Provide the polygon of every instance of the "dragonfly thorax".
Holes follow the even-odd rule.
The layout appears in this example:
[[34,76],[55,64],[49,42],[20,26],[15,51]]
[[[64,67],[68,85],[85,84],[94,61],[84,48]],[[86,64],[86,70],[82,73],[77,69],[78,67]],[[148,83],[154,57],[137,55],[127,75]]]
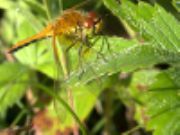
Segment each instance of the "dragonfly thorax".
[[100,17],[94,12],[83,13],[79,11],[73,10],[69,10],[63,13],[63,14],[55,23],[54,29],[56,34],[59,35],[70,35],[68,34],[76,35],[81,34],[81,31],[83,34],[87,34],[87,35],[93,32],[94,33],[100,32],[99,31],[101,27],[102,22]]

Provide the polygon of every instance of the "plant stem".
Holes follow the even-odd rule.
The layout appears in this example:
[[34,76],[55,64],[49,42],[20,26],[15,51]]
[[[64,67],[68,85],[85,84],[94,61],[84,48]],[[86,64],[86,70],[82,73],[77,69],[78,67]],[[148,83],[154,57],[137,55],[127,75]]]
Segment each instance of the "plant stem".
[[43,0],[43,4],[45,5],[46,13],[49,21],[50,19],[51,21],[51,15],[48,4],[48,0]]
[[41,89],[39,90],[43,90],[42,91],[47,93],[49,95],[58,100],[59,103],[65,108],[66,108],[66,109],[73,117],[76,121],[80,127],[80,128],[82,131],[83,135],[88,135],[88,133],[85,126],[84,125],[76,114],[72,109],[66,102],[67,101],[64,101],[61,97],[57,95],[53,92],[44,86],[38,83],[35,85]]
[[128,135],[134,132],[143,126],[141,125],[137,125],[139,126],[136,126],[133,128],[123,133],[122,135]]
[[22,110],[11,124],[11,127],[15,126],[22,118],[26,113],[28,114],[29,113],[28,108],[25,107],[21,102],[17,102],[18,108],[19,106]]
[[59,4],[60,14],[64,13],[63,12],[63,5],[62,0],[59,0]]

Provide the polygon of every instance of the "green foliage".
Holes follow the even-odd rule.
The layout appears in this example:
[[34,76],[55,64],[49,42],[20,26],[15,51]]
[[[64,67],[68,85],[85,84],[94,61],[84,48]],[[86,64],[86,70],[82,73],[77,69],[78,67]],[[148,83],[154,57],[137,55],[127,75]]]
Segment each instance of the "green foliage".
[[[151,130],[153,129],[155,135],[163,134],[164,135],[171,135],[178,134],[179,132],[179,122],[180,118],[179,116],[180,106],[179,101],[180,99],[178,94],[179,92],[179,86],[174,83],[176,78],[172,78],[172,76],[176,76],[177,73],[173,74],[171,70],[170,70],[166,72],[152,71],[146,70],[144,71],[140,71],[134,74],[134,77],[131,84],[130,89],[129,89],[132,95],[137,98],[138,96],[138,100],[143,104],[137,104],[136,107],[137,111],[136,113],[136,117],[137,121],[143,125],[144,124],[146,125],[147,129]],[[148,88],[148,91],[145,89]],[[171,71],[171,76],[170,74]]]
[[[165,63],[178,64],[179,58],[179,39],[178,35],[180,35],[180,29],[177,21],[170,15],[166,13],[163,9],[158,6],[154,7],[144,3],[139,3],[138,7],[130,2],[124,2],[120,8],[116,2],[110,1],[104,1],[106,6],[113,10],[113,12],[117,17],[122,18],[137,31],[141,35],[146,39],[144,43],[132,42],[128,40],[126,43],[124,39],[114,38],[107,37],[108,42],[109,42],[112,53],[110,54],[108,49],[104,52],[106,61],[102,59],[92,64],[91,67],[96,67],[94,70],[101,76],[105,74],[111,74],[117,72],[122,70],[120,69],[128,69],[132,71],[133,69],[148,67],[157,63]],[[85,82],[97,77],[99,75],[94,76],[91,72],[91,68],[88,66],[83,76],[88,76],[83,78]],[[70,78],[73,79],[78,77],[77,73]],[[99,47],[102,41],[96,43]],[[170,24],[165,21],[166,19],[170,20]],[[99,63],[103,63],[103,66],[99,65]],[[77,83],[77,80],[73,81]],[[143,12],[145,10],[148,12]],[[123,49],[122,51],[121,46]],[[123,47],[126,46],[126,48]]]
[[[37,43],[33,43],[34,45],[23,48],[14,54],[19,63],[11,63],[3,62],[0,66],[0,93],[1,119],[5,119],[7,109],[21,99],[29,85],[38,98],[37,90],[41,90],[58,101],[57,109],[52,108],[52,103],[43,105],[52,121],[60,117],[61,123],[56,128],[65,130],[69,127],[73,127],[75,119],[85,135],[86,131],[84,125],[80,122],[86,119],[95,105],[99,95],[104,94],[104,89],[115,89],[117,95],[113,97],[115,99],[119,96],[124,104],[128,107],[132,105],[132,100],[135,107],[135,119],[139,124],[142,127],[153,132],[154,135],[175,135],[180,133],[180,83],[180,37],[180,27],[179,22],[174,15],[167,11],[157,4],[152,5],[142,2],[135,4],[128,0],[122,0],[121,4],[116,0],[102,0],[103,4],[120,20],[132,39],[127,39],[114,36],[102,35],[104,36],[95,36],[89,41],[94,44],[81,58],[83,62],[82,67],[78,67],[79,63],[78,47],[72,48],[68,53],[68,61],[70,73],[70,77],[64,77],[64,68],[57,69],[53,59],[53,54],[51,48],[51,40],[48,39]],[[26,0],[22,1],[0,0],[0,7],[6,10],[5,18],[2,22],[2,28],[4,35],[0,36],[8,45],[30,36],[40,31],[47,23],[61,12],[61,7],[66,8],[76,4],[70,0],[65,3],[61,0],[57,1],[44,0],[40,2],[33,0]],[[58,75],[61,85],[61,91],[57,94],[53,90],[43,79],[49,77],[54,81]],[[111,76],[121,73],[119,72],[125,72],[132,73],[132,79],[125,83],[119,83],[119,79]],[[166,64],[170,67],[165,70],[154,68],[158,64]],[[65,49],[62,45],[59,49],[60,58],[62,58]],[[179,12],[178,4],[178,0],[173,0],[173,4]],[[69,102],[67,91],[71,92],[73,99]],[[45,75],[38,80],[38,75],[37,71]],[[45,133],[49,134],[56,131],[54,128]],[[123,95],[127,96],[128,102],[123,99]],[[113,115],[116,109],[111,109]],[[70,107],[73,101],[73,109]],[[61,6],[61,1],[65,5]],[[103,117],[100,121],[105,121]],[[95,124],[94,128],[97,128]],[[43,133],[46,131],[40,131]]]
[[[92,83],[89,85],[81,85],[77,87],[73,87],[69,88],[71,91],[72,96],[73,98],[74,106],[73,111],[76,113],[80,120],[84,120],[90,112],[94,106],[96,102],[97,98],[102,91],[103,90],[98,88],[97,83]],[[60,117],[59,118],[63,123],[61,126],[62,129],[64,129],[73,125],[74,121],[74,119],[72,119],[72,114],[65,108],[60,104],[57,104],[56,107],[57,107],[56,109],[58,113],[59,115],[57,115],[57,113],[55,113],[55,116],[51,106],[49,106],[48,110],[52,118],[58,119],[58,116]],[[70,100],[67,96],[67,89],[66,89],[61,92],[61,96],[66,102]]]
[[[136,114],[137,118],[140,123],[144,120],[144,124],[146,124],[148,129],[153,130],[155,135],[163,134],[164,135],[171,135],[178,134],[180,130],[179,103],[180,100],[179,95],[179,68],[180,48],[179,44],[180,40],[179,38],[180,32],[180,27],[179,23],[173,16],[157,5],[153,7],[145,3],[141,2],[137,6],[127,1],[123,1],[122,5],[118,6],[112,1],[108,1],[104,0],[105,4],[111,9],[113,9],[112,12],[122,20],[124,20],[134,29],[140,34],[140,37],[144,37],[145,41],[150,41],[153,43],[149,46],[156,48],[160,51],[154,51],[149,54],[144,51],[140,52],[148,55],[143,58],[149,61],[159,63],[163,63],[163,62],[171,64],[172,68],[165,72],[154,73],[148,70],[143,72],[141,71],[134,74],[132,83],[131,85],[133,86],[130,90],[136,98],[138,94],[143,105],[137,105],[137,110]],[[142,93],[141,90],[141,85],[145,87],[144,89],[149,90]],[[148,58],[154,56],[152,55],[156,55],[154,60]],[[141,59],[137,59],[134,61],[141,61]],[[139,48],[146,47],[145,46],[139,46]],[[168,55],[168,53],[173,53],[173,55]],[[161,54],[158,56],[155,54]],[[139,92],[133,92],[137,90]],[[140,87],[138,90],[138,86]],[[147,49],[150,50],[150,48]]]
[[22,65],[18,64],[5,63],[1,64],[0,69],[1,78],[0,79],[0,107],[1,105],[0,117],[3,118],[6,114],[6,110],[10,107],[15,103],[21,99],[24,94],[28,84],[29,79],[27,73],[28,73],[28,69]]
[[173,0],[173,2],[172,2],[174,6],[177,10],[179,13],[180,11],[180,1],[178,0]]

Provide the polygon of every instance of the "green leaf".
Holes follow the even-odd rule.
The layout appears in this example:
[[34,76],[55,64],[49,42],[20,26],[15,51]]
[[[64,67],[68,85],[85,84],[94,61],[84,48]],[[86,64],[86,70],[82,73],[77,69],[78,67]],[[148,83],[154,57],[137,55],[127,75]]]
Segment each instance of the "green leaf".
[[42,4],[43,3],[38,2],[34,0],[25,0],[24,2],[28,7],[29,5],[29,7],[32,11],[30,12],[35,12],[39,14],[39,18],[38,19],[41,17],[44,17],[45,19],[46,15],[45,9]]
[[[59,131],[63,131],[62,132],[68,128],[72,128],[76,125],[74,125],[75,119],[80,128],[84,130],[85,130],[83,124],[81,124],[81,120],[82,122],[88,115],[94,106],[95,103],[101,91],[103,90],[104,86],[100,87],[98,87],[97,82],[94,82],[88,85],[82,85],[77,87],[71,86],[65,88],[63,92],[61,88],[61,96],[59,96],[57,92],[56,94],[51,90],[50,90],[46,87],[40,84],[37,84],[37,88],[38,87],[44,92],[56,99],[58,99],[54,101],[58,101],[51,104],[49,105],[45,113],[48,115],[48,118],[51,123],[53,123],[52,126],[51,130],[41,129],[39,130],[45,134],[49,134],[53,132]],[[67,96],[67,92],[71,92],[71,97],[69,94]],[[71,109],[71,107],[73,103],[73,107]]]
[[137,7],[135,4],[134,4],[128,1],[122,1],[122,5],[118,4],[113,0],[104,0],[105,5],[118,17],[121,19],[121,18],[126,21],[129,25],[147,40],[153,41],[157,44],[154,44],[164,49],[166,49],[170,51],[180,52],[180,48],[179,44],[180,40],[180,26],[178,22],[171,14],[166,12],[163,8],[157,5],[154,6],[154,7],[148,4],[143,2],[139,2]]
[[1,109],[0,114],[2,118],[5,114],[7,109],[10,107],[19,100],[23,95],[26,90],[26,89],[28,82],[29,79],[27,73],[27,68],[22,65],[13,63],[3,63],[2,65],[1,63],[0,70],[1,77],[0,80],[0,103]]
[[[136,41],[128,40],[120,38],[115,38],[111,37],[113,38],[107,38],[108,41],[110,45],[110,50],[106,49],[102,54],[104,54],[104,58],[95,60],[93,63],[88,64],[82,68],[85,72],[82,73],[82,70],[79,70],[79,72],[73,72],[67,82],[68,83],[76,84],[76,82],[85,84],[90,81],[101,76],[106,75],[111,75],[120,71],[132,71],[136,69],[141,68],[150,67],[154,65],[154,64],[166,62],[171,64],[175,64],[179,63],[180,55],[179,53],[173,53],[168,51],[161,48],[157,48],[153,43],[139,44]],[[102,40],[99,40],[95,46],[99,46],[102,44]]]
[[[142,2],[140,2],[138,6],[132,3],[127,1],[123,1],[121,6],[115,1],[109,0],[104,0],[105,5],[110,9],[111,9],[114,14],[121,19],[122,17],[128,23],[144,37],[144,44],[142,43],[134,42],[123,39],[116,39],[107,38],[111,49],[112,54],[108,54],[109,50],[105,50],[102,54],[106,57],[100,60],[96,60],[90,64],[84,67],[84,71],[83,76],[79,82],[79,77],[82,73],[82,71],[72,73],[69,81],[67,82],[74,83],[76,82],[81,83],[86,83],[100,76],[107,74],[112,74],[118,72],[122,70],[130,71],[134,70],[138,68],[150,67],[154,64],[166,62],[167,63],[179,64],[179,59],[180,51],[179,46],[180,38],[179,40],[180,34],[180,26],[175,18],[159,6],[157,5],[154,7]],[[102,46],[102,38],[99,43],[98,41],[95,46]],[[125,46],[127,47],[121,49],[121,46]],[[129,46],[125,44],[132,44]],[[145,9],[147,12],[144,13]],[[167,24],[167,19],[169,20]]]
[[179,84],[180,80],[180,69],[179,71],[180,65],[179,65],[175,66],[175,67],[170,69],[170,70],[167,71],[169,72],[165,72],[170,76],[171,80],[173,80],[175,86],[176,85],[178,87],[180,87],[180,82]]
[[[41,41],[40,41],[33,44],[15,52],[14,54],[18,60],[21,63],[41,72],[52,78],[54,78],[54,63],[52,51],[50,48],[51,48],[51,43],[48,41],[49,39]],[[28,37],[31,35],[35,34],[37,32],[33,25],[27,20],[23,20],[19,25],[18,32],[17,30],[18,37],[17,41],[19,41]]]
[[146,128],[149,130],[154,130],[153,134],[156,135],[162,134],[165,135],[173,135],[177,134],[180,130],[180,122],[179,124],[180,119],[179,115],[180,109],[180,104],[179,102],[180,98],[179,94],[180,90],[180,87],[178,87],[173,83],[177,79],[173,80],[172,78],[176,73],[176,72],[169,74],[170,71],[163,72],[161,73],[157,71],[152,71],[146,70],[148,71],[141,71],[134,74],[130,89],[130,91],[134,98],[141,101],[142,102],[141,106],[140,104],[136,104],[136,118],[141,124],[145,124]]
[[[34,34],[39,32],[44,27],[42,17],[38,17],[32,13],[27,4],[29,1],[27,1],[29,0],[17,3],[16,2],[18,9],[15,13],[13,7],[12,9],[8,9],[6,15],[6,19],[3,20],[3,30],[5,34],[3,34],[3,37],[9,42],[15,44],[15,43],[31,36]],[[54,63],[52,51],[50,49],[51,44],[48,38],[48,40],[41,41],[33,44],[27,47],[24,47],[23,49],[16,52],[14,54],[18,61],[25,65],[26,65],[45,74],[50,77],[53,78],[55,77],[54,72],[55,63]],[[31,4],[36,4],[36,6],[38,6],[36,2],[32,1],[31,2]],[[18,19],[15,18],[19,17],[18,18]]]
[[15,3],[13,1],[9,0],[0,0],[0,8],[8,10],[6,9],[10,9],[15,7]]
[[173,0],[172,2],[174,7],[176,8],[179,13],[180,11],[180,0]]
[[[80,85],[77,87],[70,87],[70,88],[65,90],[62,92],[61,93],[61,97],[63,97],[66,102],[67,102],[71,107],[73,102],[73,110],[77,115],[81,121],[84,121],[87,117],[91,111],[95,104],[98,97],[100,93],[103,89],[99,87],[98,86],[96,82],[94,82],[88,85]],[[70,113],[69,114],[68,110],[58,103],[58,104],[53,107],[57,107],[55,109],[51,107],[48,108],[49,114],[50,116],[60,120],[61,122],[61,127],[59,127],[63,130],[67,128],[68,127],[73,127],[74,125],[74,119]],[[71,94],[71,98],[69,98],[67,94],[68,90],[70,90]]]
[[[132,53],[129,56],[132,63],[136,61],[137,67],[134,66],[135,69],[142,67],[146,67],[156,63],[167,63],[173,66],[169,70],[164,72],[147,70],[148,71],[141,71],[134,74],[131,86],[130,87],[130,92],[136,100],[134,101],[138,101],[136,107],[136,118],[139,123],[147,127],[147,129],[152,130],[154,135],[171,135],[178,134],[180,130],[180,119],[179,114],[180,108],[179,99],[179,74],[180,68],[179,68],[180,46],[179,47],[180,39],[180,27],[179,23],[171,14],[167,13],[164,9],[157,5],[154,6],[141,2],[137,5],[125,0],[119,6],[116,1],[110,0],[104,0],[105,5],[119,18],[127,23],[132,29],[136,31],[144,38],[144,42],[151,41],[149,45],[139,46],[136,48],[145,48],[148,50],[137,53],[139,51],[133,52],[139,56],[135,57]],[[140,56],[144,53],[147,54],[142,57]],[[122,69],[123,69],[124,65],[121,65]],[[142,64],[138,64],[137,61],[141,63]],[[121,61],[117,61],[122,63],[122,58]],[[153,52],[147,52],[151,50]],[[146,58],[147,62],[144,62]],[[142,60],[144,57],[144,61]]]

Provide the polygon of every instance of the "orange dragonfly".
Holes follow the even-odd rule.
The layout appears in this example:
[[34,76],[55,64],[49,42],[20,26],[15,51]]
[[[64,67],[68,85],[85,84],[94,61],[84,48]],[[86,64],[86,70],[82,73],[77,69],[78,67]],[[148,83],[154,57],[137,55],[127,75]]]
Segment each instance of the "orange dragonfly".
[[[57,37],[64,38],[73,42],[69,45],[67,49],[68,50],[79,42],[80,42],[79,51],[78,49],[79,56],[79,58],[82,53],[82,48],[83,48],[85,44],[87,48],[91,47],[89,43],[88,39],[91,35],[95,34],[100,31],[102,22],[101,18],[94,12],[83,12],[73,9],[68,9],[70,10],[65,10],[60,17],[56,19],[53,23],[48,24],[43,30],[36,34],[28,38],[16,43],[16,44],[9,49],[8,48],[8,53],[13,53],[29,45],[33,42],[34,42],[50,37],[52,38],[52,46],[54,54],[55,61],[57,65],[55,66],[59,66],[60,62],[59,60],[58,49],[56,45],[56,39]],[[72,104],[74,103],[69,103]]]
[[68,9],[70,10],[65,10],[61,16],[54,22],[47,25],[43,30],[36,34],[28,38],[17,43],[9,49],[8,48],[8,53],[12,53],[17,51],[22,48],[29,45],[33,42],[35,42],[44,39],[48,37],[52,37],[52,47],[54,52],[54,56],[56,61],[57,62],[59,58],[56,43],[56,37],[65,37],[65,39],[73,41],[72,42],[72,44],[66,49],[68,50],[79,42],[83,42],[83,43],[80,47],[79,52],[81,56],[82,45],[87,45],[88,48],[87,39],[89,35],[99,32],[102,22],[101,18],[94,12],[83,13],[80,11],[73,9]]
[[[53,23],[48,24],[43,30],[36,34],[28,38],[16,43],[16,44],[9,49],[8,48],[8,53],[13,53],[29,45],[34,42],[50,37],[52,38],[52,46],[56,65],[59,69],[60,63],[59,58],[58,49],[56,45],[56,39],[58,36],[61,40],[61,37],[71,41],[73,43],[68,46],[67,50],[68,50],[79,42],[80,44],[78,52],[80,57],[81,56],[83,52],[82,48],[85,46],[88,48],[91,47],[88,40],[89,36],[90,36],[97,33],[101,30],[102,22],[101,18],[94,12],[93,11],[89,12],[84,12],[73,9],[68,9],[64,11],[60,17],[56,19]],[[56,79],[59,79],[59,76],[57,72],[56,75]],[[79,59],[79,64],[81,64],[80,58]],[[57,71],[59,71],[58,68]]]
[[[56,19],[53,23],[48,24],[43,30],[36,34],[28,38],[16,43],[16,44],[9,49],[8,48],[8,53],[13,53],[29,45],[33,42],[39,41],[46,38],[51,37],[52,39],[52,46],[54,54],[55,61],[58,66],[59,66],[59,57],[58,50],[56,44],[56,38],[61,37],[66,39],[72,41],[72,44],[69,45],[67,49],[68,50],[79,42],[81,43],[78,51],[79,55],[81,55],[83,50],[81,49],[86,45],[87,48],[92,47],[88,45],[88,37],[99,32],[101,28],[102,24],[102,21],[100,17],[94,12],[83,12],[73,9],[68,9],[70,10],[65,10],[60,17]],[[69,103],[72,104],[73,107],[73,103]],[[54,105],[57,106],[57,105],[58,104]]]

